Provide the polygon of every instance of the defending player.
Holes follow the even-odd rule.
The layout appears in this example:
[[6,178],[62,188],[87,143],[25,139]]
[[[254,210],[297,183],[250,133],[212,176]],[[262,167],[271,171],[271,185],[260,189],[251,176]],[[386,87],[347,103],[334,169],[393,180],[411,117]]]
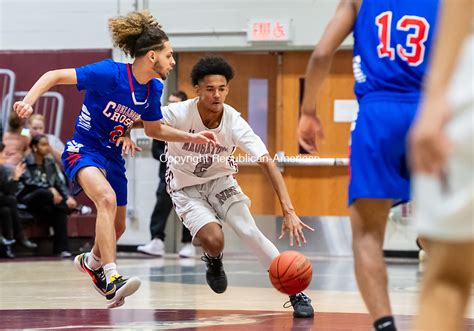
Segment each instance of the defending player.
[[134,293],[140,287],[140,280],[135,277],[126,279],[119,274],[115,263],[116,253],[116,243],[125,230],[127,195],[127,181],[119,138],[131,127],[134,121],[142,118],[146,134],[157,139],[201,144],[216,139],[211,132],[197,134],[180,131],[160,124],[161,115],[160,106],[163,84],[155,78],[165,79],[175,64],[172,48],[167,36],[153,16],[146,12],[132,12],[126,16],[111,19],[109,23],[114,45],[118,46],[126,54],[135,58],[133,64],[127,64],[106,60],[79,68],[49,71],[38,80],[22,101],[15,103],[14,109],[20,117],[29,117],[33,111],[32,106],[41,95],[52,87],[60,84],[77,85],[78,89],[86,92],[81,112],[76,121],[76,131],[72,140],[68,141],[62,157],[66,173],[77,186],[76,193],[82,188],[97,208],[96,241],[91,253],[78,255],[74,261],[78,269],[89,274],[93,279],[95,288],[106,297],[109,308],[122,306],[125,297]]
[[334,53],[352,30],[354,37],[354,51],[353,64],[355,80],[355,91],[359,105],[359,112],[351,139],[351,176],[349,188],[350,215],[353,235],[353,251],[355,262],[355,272],[360,292],[373,319],[375,330],[392,331],[396,329],[390,306],[387,285],[387,273],[382,249],[388,212],[393,205],[410,199],[410,184],[406,156],[406,143],[407,133],[415,115],[420,96],[421,83],[426,71],[428,56],[434,31],[438,4],[436,0],[390,0],[382,1],[376,0],[352,1],[342,0],[315,49],[307,66],[304,97],[301,110],[302,114],[298,131],[301,145],[310,152],[317,152],[316,138],[321,139],[323,135],[321,124],[315,109],[317,93],[329,70]]

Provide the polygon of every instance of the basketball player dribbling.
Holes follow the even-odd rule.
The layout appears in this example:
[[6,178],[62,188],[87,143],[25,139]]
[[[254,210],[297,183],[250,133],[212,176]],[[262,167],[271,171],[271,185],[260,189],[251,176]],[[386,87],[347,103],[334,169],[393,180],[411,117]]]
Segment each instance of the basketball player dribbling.
[[[258,259],[267,271],[272,261],[279,253],[274,244],[264,236],[257,226],[249,208],[250,200],[242,191],[233,175],[237,172],[237,166],[232,155],[238,146],[255,159],[270,181],[280,201],[284,216],[280,239],[288,233],[291,246],[295,240],[300,245],[306,242],[303,229],[313,230],[299,219],[294,209],[282,176],[269,154],[268,150],[262,141],[235,109],[224,103],[229,91],[229,83],[234,74],[232,67],[222,57],[206,57],[199,60],[192,69],[191,80],[199,97],[185,101],[171,104],[162,108],[164,123],[187,132],[209,130],[215,133],[218,142],[216,146],[177,142],[168,143],[167,155],[168,167],[166,177],[169,192],[177,213],[193,236],[193,244],[202,246],[205,253],[202,259],[207,265],[206,278],[209,286],[215,293],[223,293],[227,287],[227,279],[223,266],[224,234],[221,227],[224,223],[230,226],[244,244]],[[290,296],[290,302],[293,307],[295,317],[312,317],[314,313],[311,301],[303,292]]]

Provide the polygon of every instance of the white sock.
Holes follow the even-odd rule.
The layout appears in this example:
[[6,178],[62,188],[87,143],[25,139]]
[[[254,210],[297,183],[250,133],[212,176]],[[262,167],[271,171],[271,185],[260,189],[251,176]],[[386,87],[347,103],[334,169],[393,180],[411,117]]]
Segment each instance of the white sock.
[[107,263],[109,264],[105,264],[103,267],[106,277],[107,284],[109,284],[112,275],[118,274],[116,264],[114,263]]
[[93,253],[93,250],[86,255],[86,262],[87,266],[93,270],[97,270],[98,269],[102,266],[102,262],[100,258]]
[[275,257],[279,255],[279,251],[271,241],[263,235],[263,233],[259,230],[247,205],[245,202],[240,201],[232,204],[226,214],[225,221],[234,231],[246,246],[258,259],[260,263],[264,266],[265,270],[269,269],[271,263]]

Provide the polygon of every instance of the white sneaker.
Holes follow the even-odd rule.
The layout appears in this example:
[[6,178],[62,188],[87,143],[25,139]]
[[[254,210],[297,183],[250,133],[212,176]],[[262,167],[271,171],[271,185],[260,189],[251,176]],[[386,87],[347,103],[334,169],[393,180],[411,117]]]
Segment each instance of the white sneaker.
[[148,243],[149,244],[139,246],[137,247],[137,251],[147,254],[157,256],[162,256],[165,254],[164,243],[161,239],[153,239],[153,240]]
[[191,258],[196,256],[196,248],[190,243],[188,243],[184,245],[179,252],[179,257],[186,258]]

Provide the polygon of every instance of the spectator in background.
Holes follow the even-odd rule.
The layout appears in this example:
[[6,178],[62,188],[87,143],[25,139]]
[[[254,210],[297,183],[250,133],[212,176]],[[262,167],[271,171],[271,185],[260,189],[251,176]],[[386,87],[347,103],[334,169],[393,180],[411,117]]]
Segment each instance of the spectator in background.
[[18,164],[22,161],[27,150],[30,139],[29,136],[22,133],[22,130],[24,126],[24,120],[19,118],[15,112],[11,112],[9,119],[8,131],[4,133],[2,140],[5,146],[3,153],[4,153],[4,163],[14,166]]
[[[166,183],[165,179],[166,165],[165,142],[158,140],[153,140],[152,147],[152,153],[154,158],[159,161],[159,176],[160,182],[156,193],[157,199],[151,218],[150,224],[151,240],[148,244],[136,247],[139,252],[157,256],[163,256],[165,252],[164,239],[165,241],[165,230],[168,217],[173,207],[171,199],[166,189]],[[189,230],[182,224],[182,240],[183,246],[179,252],[179,256],[184,258],[196,256],[196,248],[191,244],[192,238]],[[188,99],[187,93],[178,90],[177,92],[171,93],[168,99],[168,103],[184,101]]]
[[17,241],[26,248],[33,249],[38,246],[27,239],[26,238],[21,226],[17,208],[16,192],[19,178],[25,171],[25,165],[20,163],[14,167],[9,165],[4,165],[4,145],[0,141],[0,255],[10,258],[14,258],[14,256],[11,245]]
[[[63,181],[68,186],[68,182],[62,171],[63,166],[62,165],[61,155],[65,147],[64,143],[55,135],[45,133],[45,119],[43,115],[39,114],[33,114],[27,121],[27,128],[29,129],[29,133],[31,137],[38,135],[46,135],[48,139],[49,144],[51,153],[45,157],[52,157],[56,163],[58,175],[61,181]],[[91,207],[84,205],[76,205],[73,210],[83,215],[92,213]]]
[[60,178],[54,160],[46,156],[52,151],[46,135],[36,135],[31,140],[30,146],[32,153],[27,156],[25,160],[26,166],[26,171],[20,178],[18,193],[18,201],[26,205],[29,212],[33,214],[37,220],[51,224],[54,230],[54,234],[53,253],[62,257],[70,257],[67,232],[67,217],[71,210],[77,208],[77,203],[72,196],[68,188]]
[[44,134],[47,136],[51,149],[51,153],[55,160],[59,165],[62,165],[61,156],[65,146],[63,142],[56,136],[51,134],[45,134],[45,119],[43,115],[39,114],[34,114],[28,118],[27,123],[27,128],[29,129],[29,133],[31,137],[37,135]]

